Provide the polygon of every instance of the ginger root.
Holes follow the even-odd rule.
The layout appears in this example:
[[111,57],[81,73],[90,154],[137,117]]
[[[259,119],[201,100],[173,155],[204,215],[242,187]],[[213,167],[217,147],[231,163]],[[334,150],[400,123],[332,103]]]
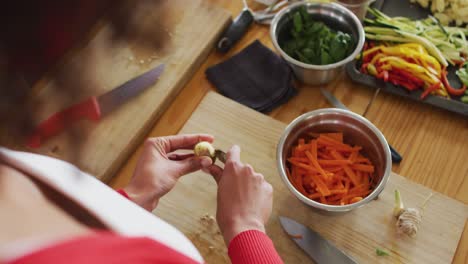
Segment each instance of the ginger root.
[[[420,225],[422,221],[422,213],[419,209],[415,208],[405,208],[401,198],[401,193],[397,190],[395,190],[395,205],[393,213],[397,220],[396,225],[398,234],[405,234],[413,238],[417,233]],[[432,193],[426,199],[421,208],[423,212],[425,207],[427,201],[432,197]]]

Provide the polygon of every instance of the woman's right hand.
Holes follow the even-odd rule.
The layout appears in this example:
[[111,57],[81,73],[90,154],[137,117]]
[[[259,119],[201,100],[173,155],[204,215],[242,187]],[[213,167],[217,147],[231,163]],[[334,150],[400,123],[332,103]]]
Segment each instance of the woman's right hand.
[[216,165],[212,165],[204,169],[205,172],[209,172],[215,179],[218,184],[217,205],[217,212],[216,216],[219,227],[223,235],[227,247],[231,240],[241,232],[249,230],[258,230],[265,233],[264,226],[270,216],[272,209],[272,196],[273,190],[271,185],[265,180],[263,175],[255,172],[251,166],[240,161],[240,148],[234,145],[227,153],[227,157],[225,165],[223,169]]

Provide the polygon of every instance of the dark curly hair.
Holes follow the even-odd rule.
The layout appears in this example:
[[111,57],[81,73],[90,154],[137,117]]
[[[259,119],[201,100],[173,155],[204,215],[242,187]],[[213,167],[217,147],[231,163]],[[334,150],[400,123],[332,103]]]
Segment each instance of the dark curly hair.
[[[54,93],[60,98],[71,101],[79,94],[83,94],[84,89],[89,89],[89,81],[85,84],[86,76],[77,76],[72,64],[59,63],[70,49],[77,48],[77,44],[85,44],[93,35],[91,30],[98,20],[110,25],[112,31],[109,37],[109,43],[115,45],[124,41],[147,47],[154,51],[164,48],[167,41],[162,37],[169,26],[164,24],[166,13],[162,10],[158,10],[157,6],[163,7],[169,0],[142,0],[138,1],[106,0],[97,1],[93,0],[45,0],[41,1],[27,0],[17,0],[4,2],[0,11],[0,145],[13,147],[30,132],[38,121],[35,116],[36,108],[33,103],[36,89],[40,89],[37,84],[38,80],[45,75],[56,84]],[[154,21],[151,25],[143,25],[138,24],[142,14],[147,16],[149,12]],[[151,38],[141,37],[150,34]]]

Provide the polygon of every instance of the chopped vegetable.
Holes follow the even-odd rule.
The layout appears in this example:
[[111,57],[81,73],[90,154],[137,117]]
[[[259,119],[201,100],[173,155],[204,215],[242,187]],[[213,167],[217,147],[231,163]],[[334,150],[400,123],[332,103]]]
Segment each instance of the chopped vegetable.
[[197,143],[194,148],[194,153],[196,157],[206,156],[211,158],[213,163],[215,163],[217,158],[220,162],[226,163],[226,153],[221,150],[217,149],[214,148],[211,143],[204,141]]
[[456,73],[460,80],[464,85],[468,86],[468,63],[466,62],[465,62]]
[[[395,206],[393,211],[393,215],[398,219],[396,224],[398,233],[405,234],[413,238],[417,233],[419,229],[419,226],[422,220],[422,214],[419,209],[413,208],[405,208],[399,191],[395,189]],[[432,193],[426,199],[421,207],[423,211],[426,204],[431,197]]]
[[290,166],[287,169],[288,178],[295,188],[305,196],[318,202],[333,205],[344,205],[359,202],[372,192],[373,188],[374,173],[375,169],[370,160],[361,155],[361,147],[349,145],[343,142],[343,133],[322,133],[309,140],[302,138],[298,140],[298,144],[292,147],[291,154],[287,160]]
[[209,157],[213,159],[215,158],[215,149],[211,144],[211,143],[204,141],[197,143],[194,148],[194,154],[199,157],[201,156],[205,156]]
[[335,63],[342,60],[351,54],[355,47],[355,43],[349,34],[333,30],[322,22],[314,21],[311,16],[307,11],[305,7],[299,8],[299,10],[292,14],[292,27],[289,33],[287,40],[280,43],[281,48],[290,56],[304,63],[318,65],[323,65]]
[[451,87],[447,89],[447,84],[443,81],[447,74],[445,70],[435,58],[429,54],[422,44],[414,43],[407,43],[391,46],[380,45],[369,48],[362,53],[362,61],[361,72],[369,74],[386,82],[390,82],[396,85],[399,85],[411,91],[418,89],[426,90],[421,94],[421,100],[430,94],[436,94],[444,97],[448,97],[447,90],[451,94],[463,93],[464,89],[455,89]]
[[377,248],[376,249],[376,254],[379,256],[389,256],[389,253],[383,249]]
[[447,25],[450,23],[454,22],[458,25],[462,25],[464,23],[468,23],[468,1],[464,0],[409,0],[413,3],[417,3],[425,8],[430,8],[431,12],[444,24]]
[[457,88],[452,87],[448,80],[446,70],[444,69],[442,76],[442,80],[448,92],[452,95],[458,96],[463,95],[463,94],[466,90],[466,86],[467,87],[464,83],[460,89],[455,89]]
[[453,27],[443,26],[435,20],[430,17],[423,20],[412,20],[408,18],[400,17],[395,17],[391,18],[380,11],[371,7],[368,11],[375,16],[375,19],[365,18],[366,25],[365,30],[367,39],[396,42],[415,42],[424,46],[432,56],[434,56],[440,63],[444,67],[448,66],[448,63],[454,65],[463,63],[468,55],[468,43],[466,35],[468,35],[468,28]]

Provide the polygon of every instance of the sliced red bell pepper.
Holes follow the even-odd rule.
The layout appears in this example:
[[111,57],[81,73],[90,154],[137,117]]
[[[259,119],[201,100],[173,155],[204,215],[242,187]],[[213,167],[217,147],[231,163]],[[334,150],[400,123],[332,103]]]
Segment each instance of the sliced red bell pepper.
[[403,87],[410,91],[414,90],[418,87],[413,84],[409,83],[399,79],[392,79],[390,82],[395,85],[398,85]]
[[467,88],[464,84],[461,88],[457,89],[451,86],[447,78],[447,72],[445,67],[442,72],[442,80],[446,89],[448,93],[452,95],[457,96],[463,95]]
[[365,57],[364,55],[363,62],[366,63],[367,63],[371,61],[374,57],[376,55],[381,51],[377,50],[376,51],[366,55]]
[[407,79],[419,86],[422,86],[424,83],[424,81],[414,76],[410,73],[406,71],[402,70],[398,68],[394,68],[393,67],[392,72],[398,75],[402,76],[402,77]]
[[382,79],[386,82],[388,82],[389,76],[389,72],[387,71],[382,71],[377,74],[377,78]]
[[436,83],[431,86],[427,89],[421,94],[420,99],[422,100],[430,94],[430,93],[439,89],[441,85],[441,82],[437,82],[439,83]]
[[412,91],[417,89],[421,86],[419,84],[415,83],[414,83],[410,80],[402,76],[390,72],[389,75],[389,81],[395,85],[399,85],[402,86],[408,90]]
[[465,62],[465,60],[453,60],[452,60],[454,64],[455,62],[455,65],[459,65],[460,66],[464,64]]
[[363,63],[361,66],[360,71],[365,74],[369,73],[368,72],[367,69],[367,67],[369,63]]

